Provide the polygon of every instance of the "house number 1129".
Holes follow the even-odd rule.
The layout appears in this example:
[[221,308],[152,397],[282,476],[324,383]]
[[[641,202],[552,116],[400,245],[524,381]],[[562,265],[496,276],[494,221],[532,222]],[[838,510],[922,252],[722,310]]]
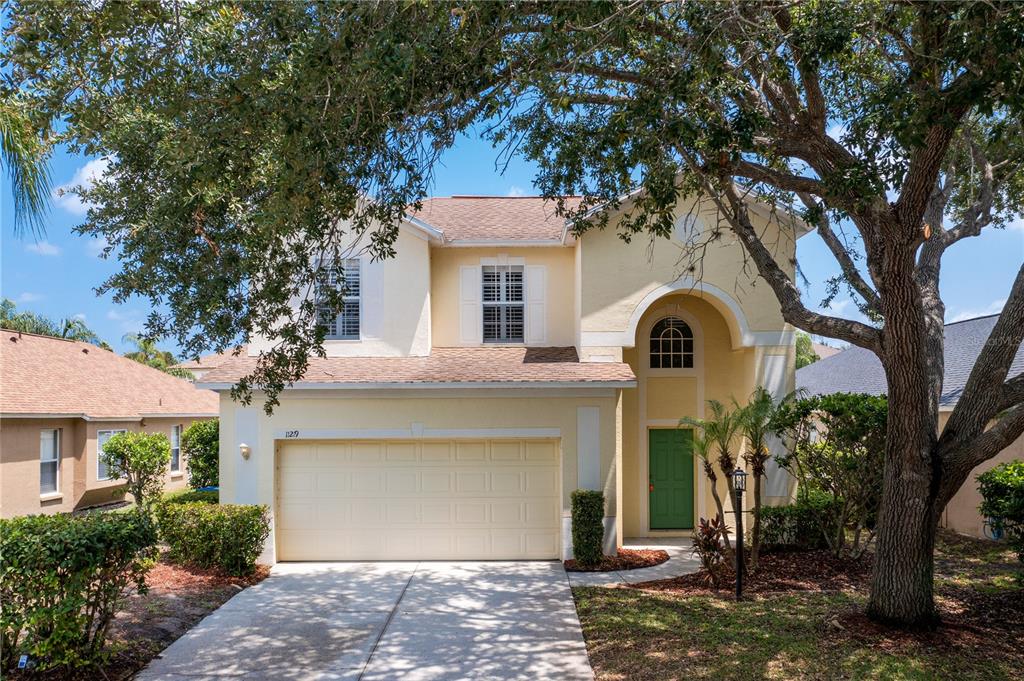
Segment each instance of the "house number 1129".
[[299,430],[289,430],[285,431],[285,438],[298,438],[299,436]]

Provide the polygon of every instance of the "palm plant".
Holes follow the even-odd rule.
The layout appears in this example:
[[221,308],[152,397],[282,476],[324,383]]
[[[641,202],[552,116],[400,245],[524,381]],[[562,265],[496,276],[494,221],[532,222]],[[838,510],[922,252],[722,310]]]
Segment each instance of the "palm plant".
[[14,199],[14,226],[16,234],[27,230],[37,236],[43,234],[43,220],[48,209],[51,186],[49,171],[46,161],[47,148],[37,133],[24,109],[10,93],[6,92],[0,97],[0,162],[10,182]]
[[[705,473],[711,482],[712,495],[716,503],[719,516],[724,524],[725,512],[722,501],[717,490],[717,474],[710,460],[713,455],[718,467],[725,479],[730,501],[735,509],[735,492],[731,483],[731,477],[736,465],[735,441],[742,428],[741,409],[731,410],[718,400],[708,400],[707,405],[712,417],[703,419],[684,418],[680,420],[680,426],[690,426],[702,430],[702,438],[694,437],[694,448],[696,453],[698,438],[702,441],[704,467]],[[725,545],[730,556],[732,552],[728,542],[728,534],[725,533]]]
[[772,434],[771,426],[777,407],[772,395],[762,386],[758,386],[750,397],[746,405],[742,407],[733,402],[739,416],[742,433],[747,441],[747,448],[743,459],[751,470],[753,481],[753,491],[754,507],[751,548],[749,566],[751,570],[756,569],[761,543],[761,483],[766,474],[766,464],[771,455],[768,446],[768,437]]

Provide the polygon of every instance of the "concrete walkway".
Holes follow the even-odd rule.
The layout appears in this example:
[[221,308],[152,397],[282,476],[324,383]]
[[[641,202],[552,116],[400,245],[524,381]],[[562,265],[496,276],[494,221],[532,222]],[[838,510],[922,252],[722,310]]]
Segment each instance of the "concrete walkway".
[[630,584],[671,578],[699,571],[700,565],[699,560],[690,555],[692,540],[688,537],[675,537],[662,539],[648,538],[624,539],[623,547],[631,549],[664,549],[669,555],[669,560],[654,567],[620,571],[604,572],[567,572],[572,587],[587,586],[608,586],[625,583]]
[[135,678],[139,681],[180,681],[373,679],[593,679],[567,576],[559,562],[286,563],[275,566],[267,580],[241,592],[174,643]]

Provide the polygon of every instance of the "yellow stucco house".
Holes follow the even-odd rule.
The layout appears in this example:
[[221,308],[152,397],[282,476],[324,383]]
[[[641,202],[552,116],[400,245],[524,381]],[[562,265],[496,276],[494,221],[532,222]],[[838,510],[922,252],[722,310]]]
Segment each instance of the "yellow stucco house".
[[[776,298],[745,264],[740,244],[728,237],[709,239],[716,217],[691,203],[680,203],[673,237],[622,242],[612,226],[573,239],[551,205],[538,198],[456,196],[430,199],[401,225],[396,258],[375,262],[359,254],[334,266],[348,286],[344,310],[327,318],[326,358],[314,359],[302,380],[285,389],[272,416],[266,416],[258,394],[249,406],[233,402],[228,391],[274,340],[257,340],[204,375],[196,386],[221,391],[221,499],[227,502],[268,504],[274,527],[263,560],[426,559],[549,559],[571,556],[570,493],[579,487],[605,491],[607,552],[628,537],[688,535],[698,518],[714,514],[712,495],[691,450],[692,432],[676,428],[681,417],[702,417],[706,399],[745,398],[759,383],[780,396],[794,389],[794,331],[783,321]],[[802,224],[766,206],[754,205],[755,214],[780,263],[791,263]],[[681,254],[699,240],[710,240],[700,273],[687,272]],[[765,493],[780,499],[791,495],[790,479],[773,467]]]

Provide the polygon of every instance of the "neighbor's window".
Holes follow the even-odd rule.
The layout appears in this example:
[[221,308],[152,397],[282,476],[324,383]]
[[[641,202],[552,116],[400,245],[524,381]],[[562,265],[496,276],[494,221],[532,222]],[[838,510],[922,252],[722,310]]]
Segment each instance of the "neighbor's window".
[[650,368],[692,368],[694,364],[694,343],[693,334],[689,326],[681,320],[675,317],[667,317],[657,322],[651,330],[650,339]]
[[[325,327],[327,339],[359,340],[360,336],[360,261],[356,259],[347,259],[331,266],[326,266],[321,269],[317,293],[317,307],[319,323]],[[333,308],[324,301],[327,290],[335,290],[341,293],[341,308]]]
[[171,447],[170,470],[173,474],[181,471],[180,442],[182,427],[181,425],[172,425],[171,430],[170,447]]
[[59,491],[60,436],[60,429],[45,429],[40,431],[40,494],[54,493]]
[[126,432],[123,428],[118,430],[103,430],[97,431],[97,479],[102,481],[110,479],[108,468],[103,461],[101,456],[104,446],[108,440],[116,434]]
[[498,265],[485,265],[482,269],[482,337],[484,342],[497,342],[522,343],[524,338],[524,266]]

